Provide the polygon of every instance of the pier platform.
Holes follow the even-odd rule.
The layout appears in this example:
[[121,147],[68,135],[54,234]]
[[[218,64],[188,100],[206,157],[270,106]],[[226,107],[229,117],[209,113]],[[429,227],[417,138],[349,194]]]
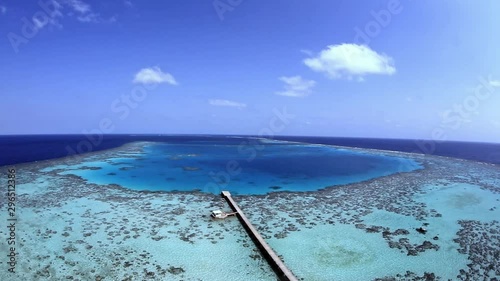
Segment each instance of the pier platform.
[[251,223],[233,199],[229,191],[222,191],[221,195],[228,203],[233,211],[237,212],[237,216],[239,220],[247,232],[272,268],[276,273],[280,280],[287,281],[299,281],[286,266],[283,262],[273,250],[265,241],[259,233]]

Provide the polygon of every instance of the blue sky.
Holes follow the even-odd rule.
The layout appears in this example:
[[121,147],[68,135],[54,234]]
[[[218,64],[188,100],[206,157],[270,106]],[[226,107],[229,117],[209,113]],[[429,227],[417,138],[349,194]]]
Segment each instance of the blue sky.
[[82,133],[104,131],[111,133],[218,134],[263,134],[435,139],[499,142],[500,138],[500,19],[495,13],[500,10],[499,1],[481,1],[479,5],[471,1],[334,1],[260,0],[106,1],[72,0],[12,1],[0,0],[0,122],[0,134]]

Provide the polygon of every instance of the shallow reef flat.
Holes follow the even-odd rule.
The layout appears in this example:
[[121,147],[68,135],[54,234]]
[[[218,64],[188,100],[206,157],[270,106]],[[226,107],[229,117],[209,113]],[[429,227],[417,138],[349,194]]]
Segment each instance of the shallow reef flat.
[[240,205],[275,250],[283,256],[285,262],[296,275],[308,280],[493,280],[500,277],[500,173],[499,167],[488,164],[431,156],[414,156],[424,163],[425,169],[380,178],[360,183],[326,188],[317,192],[289,193],[274,193],[264,196],[241,196]]
[[[150,192],[132,191],[116,185],[98,185],[89,183],[74,175],[61,175],[56,172],[41,172],[55,166],[59,173],[68,165],[75,163],[83,159],[63,159],[16,165],[18,179],[17,188],[17,243],[18,261],[15,275],[8,272],[5,264],[1,265],[0,280],[228,280],[276,280],[275,275],[236,219],[216,221],[209,218],[210,209],[228,208],[217,195],[195,192]],[[0,246],[1,252],[7,252],[7,244],[2,242]],[[86,160],[98,157],[97,153],[84,156]],[[6,202],[2,196],[0,208],[6,210]],[[3,211],[0,215],[0,221],[7,221]],[[7,233],[2,227],[0,237],[6,237]],[[115,151],[105,151],[106,155],[112,155]],[[7,167],[0,167],[5,175]]]
[[[240,195],[233,196],[250,220],[298,278],[304,280],[495,280],[500,274],[500,166],[449,158],[360,149],[353,149],[361,152],[410,157],[422,164],[422,169],[394,174],[356,183],[325,187],[316,191],[294,192],[275,190],[265,195]],[[141,158],[148,143],[132,143],[116,149],[86,154],[82,156],[16,165],[17,175],[18,257],[17,272],[14,276],[7,272],[5,264],[1,264],[0,280],[276,280],[275,276],[235,217],[215,222],[208,215],[211,210],[228,208],[218,195],[197,191],[187,192],[137,191],[115,184],[100,184],[90,182],[72,172],[75,166],[85,163],[78,171],[92,172],[99,168],[99,163],[120,158],[126,163],[131,158]],[[0,209],[6,209],[5,197],[0,197]],[[7,245],[1,242],[0,252],[7,251]],[[6,237],[7,231],[1,227],[0,237]],[[0,221],[6,221],[5,212],[0,212]],[[1,174],[6,174],[6,167],[0,167]]]

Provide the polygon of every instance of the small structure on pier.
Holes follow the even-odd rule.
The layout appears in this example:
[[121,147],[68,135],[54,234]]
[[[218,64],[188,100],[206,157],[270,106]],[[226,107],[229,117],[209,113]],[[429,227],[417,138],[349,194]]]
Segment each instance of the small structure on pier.
[[237,214],[237,212],[235,212],[227,213],[220,210],[216,210],[211,212],[211,217],[213,218],[220,219],[224,219],[228,217],[229,216],[233,216]]

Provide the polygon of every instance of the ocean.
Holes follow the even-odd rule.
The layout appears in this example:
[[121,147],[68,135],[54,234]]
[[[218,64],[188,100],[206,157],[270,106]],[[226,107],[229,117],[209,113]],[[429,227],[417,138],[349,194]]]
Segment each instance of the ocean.
[[[215,140],[241,142],[241,140],[219,135],[204,136],[194,135],[171,135],[107,135],[101,136],[93,135],[5,135],[0,137],[0,166],[64,157],[80,152],[98,151],[118,147],[129,142],[140,141],[181,143],[194,138],[201,140]],[[322,144],[375,149],[416,153],[459,158],[489,163],[500,164],[500,144],[493,143],[460,142],[452,141],[439,143],[431,140],[413,140],[354,138],[328,137],[284,136],[275,136],[275,140],[293,141],[316,144]],[[258,136],[245,136],[249,138]]]
[[[212,210],[232,211],[220,195],[221,190],[229,191],[253,225],[299,280],[492,280],[500,278],[500,187],[499,144],[450,142],[438,143],[409,140],[304,137],[278,137],[267,139],[250,136],[182,136],[118,135],[90,138],[80,135],[0,136],[0,187],[7,191],[9,178],[15,178],[15,192],[0,198],[0,221],[14,223],[11,228],[0,228],[0,252],[7,253],[0,261],[0,280],[277,280],[276,275],[235,216],[218,221],[209,217]],[[16,211],[8,211],[9,202],[14,202]]]

